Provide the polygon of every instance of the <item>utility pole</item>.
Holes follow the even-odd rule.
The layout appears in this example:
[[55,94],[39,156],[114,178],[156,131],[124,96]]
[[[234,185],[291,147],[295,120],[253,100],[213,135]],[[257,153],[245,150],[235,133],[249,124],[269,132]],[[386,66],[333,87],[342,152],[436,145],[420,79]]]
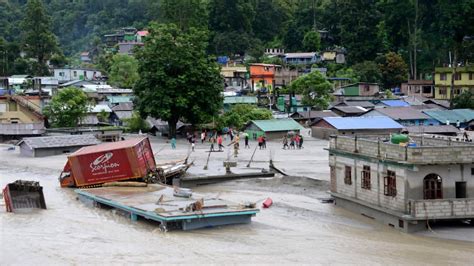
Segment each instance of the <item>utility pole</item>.
[[456,63],[457,57],[456,59],[457,54],[455,49],[453,55],[453,60],[451,65],[452,69],[451,79],[450,94],[450,109],[453,109],[454,87],[454,84],[456,72],[456,68],[457,62]]

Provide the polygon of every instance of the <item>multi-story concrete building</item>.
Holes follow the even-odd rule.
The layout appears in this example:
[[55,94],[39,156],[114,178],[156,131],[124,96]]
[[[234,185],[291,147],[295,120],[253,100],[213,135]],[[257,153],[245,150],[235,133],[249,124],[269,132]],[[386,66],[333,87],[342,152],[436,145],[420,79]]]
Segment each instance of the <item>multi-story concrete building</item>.
[[44,122],[44,118],[41,111],[40,102],[40,97],[36,96],[5,95],[7,96],[0,96],[0,142],[12,139],[19,139],[26,136],[37,136],[43,134],[45,131]]
[[417,146],[409,145],[403,146],[384,142],[380,139],[363,139],[355,137],[332,136],[328,147],[331,182],[331,193],[335,200],[336,205],[346,208],[363,215],[383,222],[383,223],[406,232],[424,230],[429,223],[434,220],[461,220],[474,218],[474,143],[452,141],[448,139],[425,138],[412,136]]
[[[434,99],[451,99],[451,79],[453,75],[453,69],[448,67],[443,67],[439,68],[435,68],[435,88]],[[474,66],[468,66],[466,67],[456,67],[456,71],[454,77],[454,86],[453,97],[454,97],[466,91],[470,91],[474,94]]]

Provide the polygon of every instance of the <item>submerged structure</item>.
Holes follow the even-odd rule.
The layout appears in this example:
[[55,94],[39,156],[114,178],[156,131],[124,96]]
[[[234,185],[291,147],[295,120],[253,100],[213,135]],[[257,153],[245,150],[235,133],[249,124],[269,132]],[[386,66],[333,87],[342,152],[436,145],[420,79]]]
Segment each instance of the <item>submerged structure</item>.
[[148,184],[147,186],[133,187],[103,187],[88,189],[79,189],[75,190],[82,202],[89,205],[110,208],[114,209],[128,216],[134,221],[141,219],[155,221],[159,223],[162,230],[188,230],[213,227],[224,225],[250,223],[251,217],[256,215],[259,211],[254,203],[239,204],[231,202],[215,197],[208,197],[193,193],[189,190],[185,190],[189,193],[183,193],[184,189],[180,189],[160,184]]
[[473,143],[423,137],[419,136],[410,136],[412,142],[408,145],[393,144],[382,140],[382,138],[365,139],[343,136],[330,136],[329,157],[331,188],[331,193],[335,200],[336,205],[346,208],[363,215],[380,221],[388,225],[406,232],[424,230],[430,221],[443,220],[468,220],[474,218],[474,147]]

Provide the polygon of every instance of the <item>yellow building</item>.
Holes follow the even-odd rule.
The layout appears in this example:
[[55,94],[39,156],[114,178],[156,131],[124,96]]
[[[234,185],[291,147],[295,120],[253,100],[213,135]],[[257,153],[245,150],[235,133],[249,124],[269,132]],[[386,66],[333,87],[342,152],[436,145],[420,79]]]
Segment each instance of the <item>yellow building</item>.
[[0,96],[0,123],[3,124],[5,123],[12,124],[30,123],[43,122],[43,117],[41,113],[40,102],[39,97],[35,96],[26,97],[22,96],[14,95],[9,96]]
[[9,95],[5,96],[0,96],[0,142],[15,139],[20,139],[26,136],[35,136],[42,135],[45,131],[44,122],[44,118],[41,112],[39,97],[35,96],[30,97],[15,95]]
[[[451,95],[451,80],[453,69],[448,67],[435,68],[435,80],[434,78],[435,86],[435,93],[434,95],[435,99],[450,99]],[[454,97],[466,91],[470,91],[474,94],[474,66],[469,66],[465,67],[456,67],[456,73],[454,76]]]

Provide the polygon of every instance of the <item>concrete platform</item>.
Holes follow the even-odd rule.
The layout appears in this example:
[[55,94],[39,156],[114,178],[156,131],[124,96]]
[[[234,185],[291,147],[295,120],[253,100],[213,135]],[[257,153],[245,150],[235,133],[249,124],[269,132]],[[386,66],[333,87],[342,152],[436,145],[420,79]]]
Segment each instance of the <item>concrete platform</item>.
[[[153,184],[146,187],[104,187],[88,189],[79,189],[75,190],[81,201],[89,205],[106,207],[116,209],[130,216],[131,220],[145,219],[159,222],[161,230],[176,229],[188,230],[223,225],[245,223],[251,223],[251,218],[260,210],[257,208],[249,208],[241,204],[231,202],[216,198],[212,198],[194,194],[191,198],[174,197],[172,187],[157,184]],[[201,210],[194,211],[188,210],[188,206],[194,203],[199,199],[203,199],[203,206]]]

